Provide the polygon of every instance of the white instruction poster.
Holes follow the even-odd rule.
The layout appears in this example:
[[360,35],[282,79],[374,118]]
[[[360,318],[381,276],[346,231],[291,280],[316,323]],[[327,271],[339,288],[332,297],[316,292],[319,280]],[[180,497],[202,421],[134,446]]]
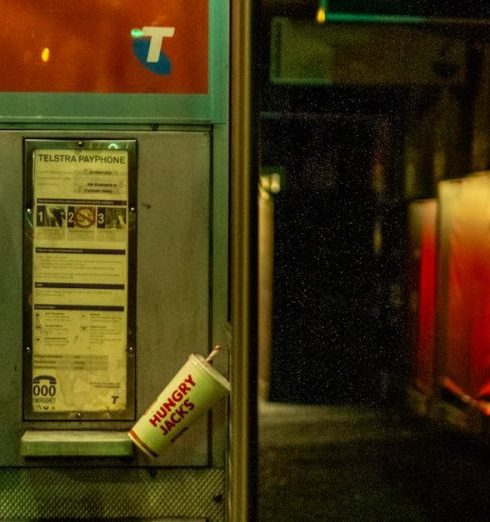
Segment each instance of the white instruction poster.
[[83,417],[83,412],[116,412],[126,409],[127,399],[128,208],[128,150],[99,150],[35,149],[32,156],[33,216],[32,288],[32,410],[36,413],[45,412],[71,412]]

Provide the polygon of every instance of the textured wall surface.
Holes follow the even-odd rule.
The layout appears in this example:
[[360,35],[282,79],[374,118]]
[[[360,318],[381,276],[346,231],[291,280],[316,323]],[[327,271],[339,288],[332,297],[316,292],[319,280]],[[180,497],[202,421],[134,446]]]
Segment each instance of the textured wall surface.
[[49,520],[53,519],[72,520],[97,520],[120,519],[125,520],[188,519],[203,519],[213,522],[224,521],[225,504],[224,497],[224,471],[219,469],[188,469],[142,470],[81,468],[49,469],[5,468],[0,471],[0,520]]

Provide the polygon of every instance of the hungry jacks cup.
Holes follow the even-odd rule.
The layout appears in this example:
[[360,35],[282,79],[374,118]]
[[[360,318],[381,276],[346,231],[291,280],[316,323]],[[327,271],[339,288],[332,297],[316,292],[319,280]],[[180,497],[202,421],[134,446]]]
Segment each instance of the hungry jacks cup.
[[209,363],[218,351],[217,347],[206,360],[202,355],[191,354],[187,361],[135,425],[128,435],[143,452],[152,457],[158,457],[163,449],[168,445],[173,443],[193,422],[203,415],[220,399],[226,396],[230,391],[230,383]]

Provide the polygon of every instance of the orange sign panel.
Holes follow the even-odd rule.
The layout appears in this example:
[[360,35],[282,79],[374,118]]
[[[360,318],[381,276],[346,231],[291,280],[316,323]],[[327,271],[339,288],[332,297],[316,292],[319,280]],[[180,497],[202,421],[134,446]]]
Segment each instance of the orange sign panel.
[[208,89],[208,0],[147,0],[140,2],[125,0],[87,0],[76,2],[61,0],[24,0],[20,2],[0,0],[2,27],[0,34],[0,92],[124,93],[187,94],[206,94]]

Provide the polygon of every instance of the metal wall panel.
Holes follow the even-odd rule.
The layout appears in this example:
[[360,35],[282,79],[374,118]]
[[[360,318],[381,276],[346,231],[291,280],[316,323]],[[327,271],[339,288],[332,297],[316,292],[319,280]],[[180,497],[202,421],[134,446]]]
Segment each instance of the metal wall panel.
[[[207,353],[214,342],[222,342],[226,328],[226,307],[222,301],[227,276],[225,252],[221,241],[217,260],[211,238],[220,231],[226,231],[225,170],[212,172],[213,136],[209,127],[156,130],[13,130],[0,132],[0,244],[2,248],[2,269],[0,273],[0,337],[2,360],[0,367],[0,407],[2,411],[0,457],[0,520],[78,519],[97,520],[224,520],[226,515],[225,460],[227,440],[226,401],[216,407],[208,418],[203,418],[158,459],[151,460],[138,451],[129,458],[88,458],[76,457],[24,458],[20,456],[20,439],[25,430],[74,429],[127,431],[134,422],[116,421],[39,421],[25,422],[22,418],[22,329],[23,141],[27,138],[86,138],[136,139],[138,148],[137,227],[137,336],[136,354],[137,376],[136,419],[141,415],[191,353]],[[217,367],[226,372],[226,356],[222,354]]]
[[[0,136],[0,202],[1,223],[0,232],[3,266],[0,272],[0,336],[3,358],[0,368],[0,404],[3,420],[0,431],[3,443],[0,447],[0,466],[22,466],[27,462],[19,456],[19,441],[25,429],[110,429],[126,431],[133,423],[115,422],[22,422],[22,373],[22,214],[22,148],[24,138],[57,138],[62,137],[136,139],[138,151],[137,266],[137,418],[141,415],[191,353],[207,353],[213,340],[212,331],[224,331],[224,325],[211,327],[214,320],[211,277],[214,262],[210,246],[212,204],[215,195],[211,194],[211,134],[210,129],[200,128],[189,131],[82,132],[30,131],[3,132]],[[225,410],[221,404],[212,417],[202,419],[157,461],[150,461],[137,451],[137,458],[126,463],[130,466],[208,466],[212,462],[224,462],[226,436],[221,435],[226,429]],[[219,434],[220,446],[212,445],[210,433]],[[70,466],[70,461],[59,459],[48,465]],[[122,463],[107,459],[95,464],[116,466]],[[28,465],[43,466],[44,462],[35,460]]]
[[2,251],[2,268],[0,272],[0,341],[2,361],[0,365],[0,407],[2,414],[2,421],[0,425],[0,437],[3,442],[0,446],[0,464],[5,465],[19,464],[18,448],[22,430],[21,420],[22,416],[22,241],[23,228],[22,217],[23,188],[22,163],[22,141],[20,135],[8,133],[0,137],[0,243]]
[[[138,398],[137,417],[141,415],[185,361],[190,353],[206,353],[209,346],[209,260],[210,138],[207,132],[176,133],[151,133],[139,140],[138,229],[138,267],[137,320],[138,336],[137,359],[137,392]],[[205,418],[200,423],[178,440],[170,452],[166,452],[159,462],[168,465],[208,465],[207,426]]]

